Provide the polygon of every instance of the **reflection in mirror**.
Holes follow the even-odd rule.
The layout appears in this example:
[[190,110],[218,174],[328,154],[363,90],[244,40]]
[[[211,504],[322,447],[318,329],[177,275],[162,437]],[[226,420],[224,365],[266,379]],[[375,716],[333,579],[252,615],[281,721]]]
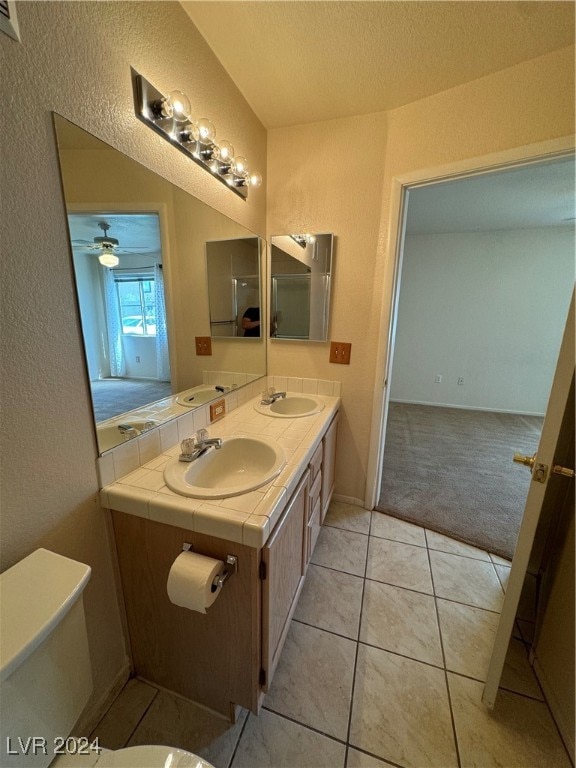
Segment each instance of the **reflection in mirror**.
[[271,240],[271,301],[270,334],[272,338],[298,340],[327,341],[328,333],[333,243],[333,234],[293,234],[284,236],[274,236]]
[[261,304],[260,289],[260,242],[257,237],[232,240],[216,241],[206,243],[207,272],[211,337],[237,337],[248,338],[260,337],[260,308]]
[[[105,451],[195,407],[266,374],[266,355],[264,342],[245,345],[229,338],[215,339],[211,356],[196,357],[195,336],[211,336],[206,259],[207,243],[245,241],[257,258],[249,275],[233,275],[251,284],[252,294],[260,299],[262,241],[243,227],[58,115],[54,115],[88,373],[90,382],[99,452]],[[177,394],[185,391],[187,396],[178,401]],[[238,309],[243,298],[238,291]]]

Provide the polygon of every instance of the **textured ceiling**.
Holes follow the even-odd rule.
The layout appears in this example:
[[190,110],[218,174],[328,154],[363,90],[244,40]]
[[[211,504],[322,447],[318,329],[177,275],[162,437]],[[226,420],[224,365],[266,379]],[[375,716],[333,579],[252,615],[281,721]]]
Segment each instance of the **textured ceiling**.
[[182,5],[266,128],[291,125],[392,109],[566,46],[574,42],[574,3],[530,0],[522,2],[491,1],[381,0],[364,1],[332,0],[328,2],[312,0],[207,1],[181,0]]
[[574,226],[575,208],[575,167],[574,156],[563,160],[531,164],[518,168],[473,176],[410,190],[406,229],[407,234],[438,234],[442,233],[495,231],[549,227]]

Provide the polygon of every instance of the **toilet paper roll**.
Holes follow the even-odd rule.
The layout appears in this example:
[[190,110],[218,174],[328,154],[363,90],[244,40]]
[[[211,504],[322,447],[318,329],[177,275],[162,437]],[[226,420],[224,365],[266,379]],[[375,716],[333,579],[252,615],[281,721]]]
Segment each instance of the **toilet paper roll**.
[[192,552],[183,552],[175,560],[168,575],[167,586],[168,597],[173,604],[202,613],[206,613],[206,609],[212,605],[220,593],[221,587],[212,593],[212,583],[215,577],[221,574],[224,570],[224,562]]

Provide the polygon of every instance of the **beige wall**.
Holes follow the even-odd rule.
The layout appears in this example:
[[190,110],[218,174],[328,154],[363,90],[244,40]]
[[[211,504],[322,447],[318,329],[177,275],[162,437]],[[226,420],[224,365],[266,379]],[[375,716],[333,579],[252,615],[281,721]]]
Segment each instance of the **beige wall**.
[[393,270],[393,244],[388,245],[393,177],[572,134],[574,130],[574,48],[568,48],[521,64],[390,112],[270,131],[268,146],[268,236],[296,231],[333,231],[337,237],[330,338],[352,343],[351,366],[328,364],[328,346],[269,341],[269,374],[285,375],[297,370],[299,376],[341,379],[344,416],[339,434],[336,494],[364,500],[374,384],[382,377],[375,369],[380,329],[385,337]]
[[352,342],[351,366],[329,364],[329,343],[271,340],[268,345],[268,369],[271,374],[339,380],[343,382],[344,411],[339,426],[337,480],[336,493],[362,499],[364,495],[367,440],[370,430],[372,397],[375,369],[374,356],[377,314],[371,306],[374,296],[374,271],[380,221],[383,174],[386,148],[387,118],[385,112],[370,115],[269,131],[268,178],[268,236],[298,232],[334,233],[336,237],[334,250],[331,316],[328,335],[333,341]]
[[93,702],[105,693],[126,659],[116,595],[107,514],[100,509],[97,497],[96,449],[77,313],[51,112],[59,113],[259,234],[265,231],[265,188],[252,191],[246,203],[135,119],[129,66],[144,74],[160,89],[180,88],[188,91],[197,114],[212,118],[220,136],[226,137],[266,175],[266,132],[177,2],[24,2],[17,5],[22,44],[0,33],[0,63],[2,159],[0,164],[2,201],[3,316],[2,323],[2,503],[0,537],[3,570],[41,545],[92,565],[92,577],[85,596],[95,688]]

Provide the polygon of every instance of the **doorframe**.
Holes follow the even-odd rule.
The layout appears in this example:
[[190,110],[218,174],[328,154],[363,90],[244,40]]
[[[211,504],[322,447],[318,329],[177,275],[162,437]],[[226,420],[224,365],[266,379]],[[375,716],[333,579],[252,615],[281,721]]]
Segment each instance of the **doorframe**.
[[552,160],[573,155],[575,150],[574,135],[557,138],[428,168],[416,170],[392,177],[388,211],[383,213],[383,219],[389,222],[388,236],[384,254],[385,266],[377,348],[371,425],[364,506],[368,509],[373,509],[378,501],[382,474],[390,389],[389,385],[392,371],[406,218],[409,190],[439,183]]

